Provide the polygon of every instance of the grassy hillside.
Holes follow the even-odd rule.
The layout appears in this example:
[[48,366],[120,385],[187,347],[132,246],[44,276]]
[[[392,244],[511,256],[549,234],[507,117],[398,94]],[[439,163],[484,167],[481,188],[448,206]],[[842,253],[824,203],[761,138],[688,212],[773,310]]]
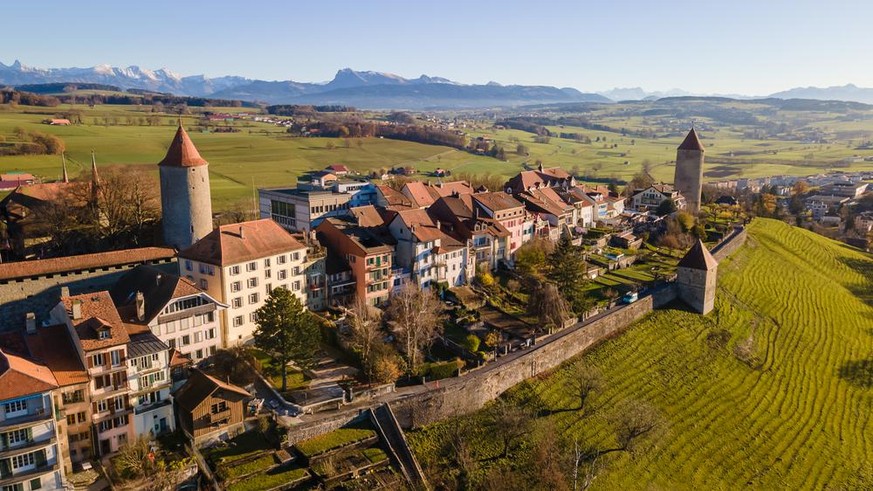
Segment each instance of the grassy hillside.
[[[531,473],[530,460],[536,442],[545,430],[597,448],[615,448],[615,409],[633,399],[649,405],[659,414],[659,426],[644,447],[634,453],[615,452],[601,458],[605,466],[591,488],[603,490],[652,489],[857,489],[873,485],[873,282],[873,258],[815,234],[774,221],[760,219],[752,222],[748,245],[721,264],[716,310],[705,318],[682,310],[658,310],[620,337],[607,342],[548,376],[522,384],[509,392],[508,398],[537,402],[541,411],[534,430],[513,460],[494,459],[495,437],[485,424],[486,410],[467,418],[476,441],[474,455],[479,461],[473,480],[486,481],[490,471]],[[605,387],[594,396],[594,413],[584,416],[574,409],[578,403],[566,389],[569,375],[578,362],[600,368]],[[445,444],[452,425],[442,424],[409,434],[412,445],[430,472],[444,474],[446,458],[438,449]],[[751,337],[754,355],[741,362],[734,348]],[[730,333],[730,340],[722,345],[709,335],[723,329]]]

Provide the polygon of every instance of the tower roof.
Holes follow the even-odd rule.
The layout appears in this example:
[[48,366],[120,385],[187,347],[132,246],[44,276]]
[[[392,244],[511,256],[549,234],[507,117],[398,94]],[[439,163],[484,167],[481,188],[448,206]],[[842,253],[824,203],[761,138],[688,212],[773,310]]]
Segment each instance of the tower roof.
[[700,239],[698,239],[685,256],[678,262],[677,267],[695,269],[707,271],[716,268],[718,263]]
[[161,166],[184,167],[191,167],[204,165],[208,165],[207,161],[202,158],[184,128],[180,125],[176,133],[164,159],[157,165]]
[[703,147],[695,130],[692,127],[683,142],[679,145],[678,150],[692,150],[705,151],[704,147]]

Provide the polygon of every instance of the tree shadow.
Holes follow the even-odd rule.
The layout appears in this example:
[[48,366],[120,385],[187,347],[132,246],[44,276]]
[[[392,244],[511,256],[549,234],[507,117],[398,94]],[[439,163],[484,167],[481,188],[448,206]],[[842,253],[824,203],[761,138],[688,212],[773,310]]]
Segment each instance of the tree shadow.
[[862,388],[873,388],[873,358],[862,360],[855,360],[844,363],[838,370],[838,376],[850,384]]
[[857,297],[869,306],[873,307],[873,261],[844,257],[839,260],[850,268],[861,274],[867,280],[860,285],[849,286],[848,289]]

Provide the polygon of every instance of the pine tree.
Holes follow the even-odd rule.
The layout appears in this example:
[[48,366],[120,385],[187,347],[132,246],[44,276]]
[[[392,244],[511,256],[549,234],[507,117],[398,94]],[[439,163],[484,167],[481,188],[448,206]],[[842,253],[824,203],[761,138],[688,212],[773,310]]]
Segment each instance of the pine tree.
[[282,391],[287,390],[287,365],[291,360],[303,367],[309,366],[314,362],[320,339],[320,330],[315,320],[297,297],[288,290],[280,287],[273,290],[263,305],[256,311],[258,326],[254,333],[254,342],[255,346],[269,353],[281,368],[282,382]]
[[555,249],[549,256],[550,267],[546,275],[547,279],[555,283],[564,297],[575,313],[580,314],[586,310],[588,303],[584,289],[587,281],[585,260],[579,247],[573,245],[570,238],[564,234],[559,241]]

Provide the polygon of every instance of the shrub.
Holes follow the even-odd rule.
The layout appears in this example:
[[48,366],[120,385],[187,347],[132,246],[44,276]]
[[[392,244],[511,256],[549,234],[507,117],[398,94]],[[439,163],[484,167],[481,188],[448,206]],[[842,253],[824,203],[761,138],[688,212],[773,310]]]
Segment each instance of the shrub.
[[465,349],[471,352],[477,352],[481,342],[479,337],[474,334],[468,334],[464,339],[462,345]]
[[419,374],[426,376],[430,380],[438,380],[453,377],[456,375],[458,369],[463,366],[463,361],[456,359],[440,363],[435,363],[423,366],[423,370]]
[[266,489],[271,489],[280,485],[295,482],[309,476],[308,470],[300,468],[289,468],[254,476],[242,481],[234,483],[227,487],[227,491],[258,491]]

